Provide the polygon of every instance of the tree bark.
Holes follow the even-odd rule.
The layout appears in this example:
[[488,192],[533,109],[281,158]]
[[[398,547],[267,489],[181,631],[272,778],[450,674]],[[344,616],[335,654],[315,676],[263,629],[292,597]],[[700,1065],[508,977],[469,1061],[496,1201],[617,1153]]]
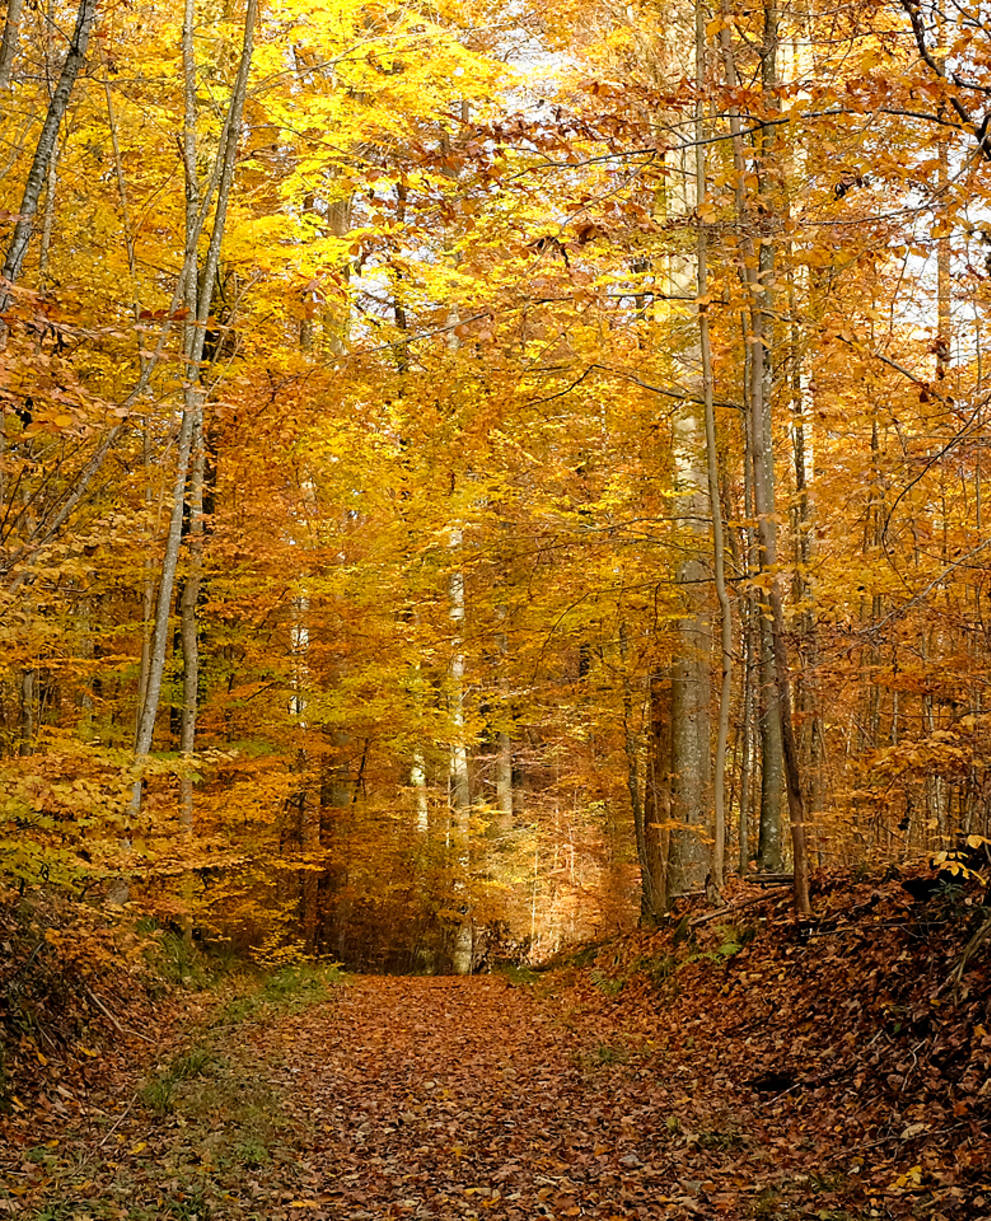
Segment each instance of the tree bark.
[[[465,699],[465,660],[463,639],[465,612],[465,591],[464,574],[460,566],[463,535],[461,526],[453,526],[450,533],[450,543],[454,564],[449,580],[449,614],[453,627],[452,653],[449,671],[449,704],[451,719],[451,734],[449,772],[449,791],[452,831],[458,871],[466,875],[469,856],[468,840],[471,797],[466,732]],[[473,954],[473,931],[470,911],[465,902],[455,932],[452,963],[455,974],[466,975],[471,973]],[[466,899],[466,878],[460,880],[457,888]]]
[[[733,624],[725,570],[725,549],[719,479],[719,465],[715,421],[713,372],[708,310],[708,243],[705,221],[699,219],[696,257],[697,268],[699,344],[702,368],[707,477],[711,518],[714,581],[720,614],[721,677],[713,780],[714,834],[711,875],[715,888],[720,889],[724,885],[726,836],[725,787],[726,761],[732,687]],[[706,70],[705,26],[707,14],[698,0],[695,7],[697,99],[696,106],[696,199],[701,206],[707,195],[705,139],[707,133],[703,117],[702,101]]]
[[[202,276],[196,277],[189,265],[190,256],[194,261],[199,234],[205,219],[202,199],[187,215],[192,218],[193,232],[187,234],[186,252],[187,256],[185,292],[191,292],[190,282],[199,285],[194,327],[187,328],[184,347],[186,390],[177,448],[178,452],[170,518],[161,570],[145,696],[136,737],[136,753],[139,758],[150,753],[163,680],[170,614],[180,546],[186,485],[197,418],[201,405],[198,385],[191,384],[189,370],[197,370],[202,359],[207,323],[216,279],[236,156],[253,47],[253,40],[258,0],[248,0],[245,17],[243,45],[237,74],[230,101],[218,158],[220,169],[216,191],[216,208]],[[132,798],[132,814],[140,809],[141,782],[137,780]]]
[[[760,572],[765,586],[762,654],[771,664],[762,676],[770,727],[780,733],[781,751],[789,810],[794,869],[795,908],[802,918],[811,914],[804,802],[792,717],[790,672],[777,564],[777,529],[775,513],[775,482],[768,351],[773,343],[773,280],[775,268],[773,243],[761,232],[756,243],[749,228],[750,218],[745,196],[745,174],[739,113],[731,107],[730,121],[736,176],[737,212],[741,227],[744,273],[753,304],[750,321],[750,425]],[[763,41],[760,49],[762,93],[770,105],[775,97],[778,14],[774,0],[765,0]],[[769,184],[770,136],[766,128],[760,132],[755,165],[762,226],[774,212],[774,197]],[[739,86],[728,27],[722,27],[720,37],[728,84],[733,88]],[[772,713],[771,699],[777,703],[777,714]]]
[[11,76],[18,49],[21,16],[23,8],[23,0],[8,0],[2,39],[0,43],[0,89],[9,89]]
[[648,680],[648,727],[644,786],[643,841],[637,840],[638,857],[641,869],[641,920],[648,924],[664,913],[667,890],[666,872],[667,864],[667,848],[670,830],[670,805],[671,793],[670,776],[671,748],[670,674],[653,673]]
[[18,281],[31,238],[41,195],[54,153],[59,127],[65,114],[76,79],[84,61],[97,10],[97,0],[81,0],[72,39],[57,83],[51,97],[23,194],[17,219],[5,257],[2,274],[4,283],[0,291],[0,314],[8,308],[10,301],[10,289]]
[[[703,467],[704,429],[695,402],[684,404],[673,418],[673,515],[684,537],[685,557],[678,563],[674,577],[683,610],[675,624],[671,673],[671,719],[670,798],[666,902],[703,888],[711,857],[708,845],[711,765],[711,750],[709,726],[711,627],[708,602],[708,572],[704,560],[707,509],[707,477]],[[671,292],[680,295],[694,294],[698,283],[697,250],[685,255],[671,256]],[[703,360],[697,337],[693,334],[684,360],[697,378]],[[685,175],[684,201],[686,212],[695,206],[695,173]]]
[[[513,785],[513,750],[511,734],[502,727],[497,733],[495,771],[496,806],[498,813],[498,827],[500,834],[506,834],[512,829],[514,810]],[[499,674],[500,704],[502,716],[508,719],[510,712],[510,700],[506,675],[509,647],[508,634],[500,631],[497,638]],[[501,605],[497,609],[500,620],[506,617],[506,607]]]

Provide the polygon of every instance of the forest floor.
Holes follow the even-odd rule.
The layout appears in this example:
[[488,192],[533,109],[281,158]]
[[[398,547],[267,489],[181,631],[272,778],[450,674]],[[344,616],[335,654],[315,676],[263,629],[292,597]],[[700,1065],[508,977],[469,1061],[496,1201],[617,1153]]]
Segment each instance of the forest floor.
[[[987,1029],[987,955],[967,965],[963,987],[936,995],[959,956],[960,936],[948,940],[946,910],[930,907],[892,927],[891,891],[844,889],[843,918],[806,944],[786,934],[787,897],[768,897],[747,926],[704,919],[612,943],[580,963],[539,976],[525,971],[468,978],[341,977],[335,970],[283,972],[246,991],[215,999],[154,1036],[123,1025],[105,1047],[89,1047],[76,1069],[16,1106],[0,1132],[0,1214],[32,1221],[120,1221],[314,1218],[341,1221],[417,1218],[513,1221],[586,1217],[609,1221],[697,1217],[754,1219],[991,1218],[991,1036]],[[930,941],[898,949],[912,926]]]

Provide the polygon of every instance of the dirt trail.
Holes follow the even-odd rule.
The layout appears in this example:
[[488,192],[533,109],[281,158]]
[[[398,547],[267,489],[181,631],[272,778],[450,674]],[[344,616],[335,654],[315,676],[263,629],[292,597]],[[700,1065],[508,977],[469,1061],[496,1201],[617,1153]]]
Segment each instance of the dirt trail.
[[601,949],[593,963],[536,976],[453,978],[345,977],[330,964],[298,964],[265,973],[236,973],[162,1007],[154,1041],[127,1011],[110,1039],[88,1034],[0,1119],[0,1215],[24,1221],[384,1221],[536,1221],[583,1217],[609,1221],[704,1218],[738,1221],[990,1221],[988,961],[975,959],[955,992],[946,990],[971,927],[951,900],[916,914],[895,880],[885,888],[841,881],[819,901],[836,900],[820,937],[795,938],[787,895],[767,898],[760,919],[745,929],[701,923],[698,938],[678,938],[678,927],[629,937]]
[[699,1099],[697,1083],[683,1064],[666,1072],[649,1046],[632,1046],[608,1028],[570,1010],[566,998],[535,999],[530,989],[515,988],[496,978],[451,979],[365,978],[340,992],[331,1003],[280,1023],[286,1097],[294,1112],[306,1115],[317,1133],[305,1176],[312,1194],[296,1203],[323,1217],[354,1221],[400,1217],[517,1219],[588,1217],[625,1221],[642,1218],[755,1215],[751,1202],[759,1197],[752,1164],[768,1154],[753,1142],[752,1119]]
[[439,1221],[559,1221],[579,1217],[613,1221],[707,1218],[849,1221],[911,1214],[872,1210],[853,1176],[841,1176],[782,1114],[728,1077],[724,1043],[706,1051],[703,1036],[712,1016],[676,1025],[650,1002],[626,1005],[594,988],[581,995],[557,978],[519,987],[495,976],[465,979],[365,977],[302,995],[271,987],[232,1004],[140,1066],[133,1046],[101,1063],[101,1081],[70,1123],[58,1100],[12,1123],[6,1156],[0,1142],[0,1214],[26,1221],[371,1221],[405,1218]]

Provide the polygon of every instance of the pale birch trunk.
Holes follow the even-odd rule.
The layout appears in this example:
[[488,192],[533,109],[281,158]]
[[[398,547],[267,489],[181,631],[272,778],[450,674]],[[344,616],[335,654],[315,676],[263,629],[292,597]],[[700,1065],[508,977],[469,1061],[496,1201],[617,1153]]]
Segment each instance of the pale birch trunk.
[[418,745],[414,750],[410,770],[410,782],[414,792],[416,827],[418,834],[425,839],[429,832],[429,807],[428,784],[425,753]]
[[[180,825],[188,848],[192,842],[194,789],[191,772],[198,704],[199,664],[196,609],[199,594],[203,527],[203,484],[205,460],[203,434],[203,400],[200,368],[190,359],[196,347],[195,324],[187,323],[184,329],[184,352],[189,358],[184,374],[184,411],[192,417],[191,455],[192,465],[189,491],[188,566],[180,600],[180,632],[183,660],[183,674],[180,741],[183,768],[180,780]],[[194,44],[195,1],[186,0],[182,36],[184,100],[183,154],[186,200],[186,243],[194,231],[199,204],[199,185],[197,168],[195,51]],[[196,276],[189,276],[186,286],[186,307],[191,319],[197,319],[199,287]]]
[[[468,747],[466,729],[464,629],[465,623],[465,586],[462,556],[464,541],[462,524],[455,521],[450,530],[450,546],[453,561],[449,582],[449,614],[452,625],[452,653],[449,671],[449,707],[451,719],[451,740],[449,750],[449,797],[451,826],[457,857],[458,876],[455,886],[455,901],[462,900],[452,951],[452,967],[455,974],[466,975],[471,973],[474,955],[474,930],[468,890],[470,859],[470,820],[471,800]],[[453,327],[448,333],[448,348],[453,354],[459,347],[459,341]],[[461,104],[462,123],[468,122],[469,104],[463,100]],[[456,305],[450,309],[451,322],[457,322],[458,311]]]
[[[465,711],[465,657],[464,653],[465,593],[464,573],[460,566],[463,537],[462,527],[455,525],[450,532],[450,544],[454,565],[449,580],[449,613],[452,625],[452,653],[449,671],[449,705],[451,724],[449,771],[449,796],[452,833],[459,871],[467,876],[469,860],[468,836],[471,799]],[[471,915],[466,904],[456,927],[452,957],[454,974],[465,975],[471,973],[473,954],[473,931]],[[466,899],[466,878],[460,880],[457,889]]]
[[[511,734],[506,730],[501,728],[497,734],[496,745],[495,778],[497,824],[500,834],[506,834],[512,829],[514,812],[513,781],[513,751]],[[509,696],[506,675],[509,647],[508,635],[501,631],[497,638],[500,689],[503,717],[509,717]],[[499,619],[505,619],[506,607],[501,605],[498,609]]]

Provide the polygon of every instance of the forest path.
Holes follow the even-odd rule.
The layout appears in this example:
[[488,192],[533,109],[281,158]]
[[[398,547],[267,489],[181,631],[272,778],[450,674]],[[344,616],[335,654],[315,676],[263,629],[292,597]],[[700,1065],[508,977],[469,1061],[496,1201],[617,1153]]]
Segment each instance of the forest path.
[[385,1221],[560,1221],[582,1217],[610,1221],[704,1218],[854,1221],[881,1213],[844,1207],[842,1185],[811,1141],[732,1077],[726,1042],[706,1038],[710,1015],[680,1020],[644,999],[630,1003],[607,984],[579,992],[555,974],[517,985],[500,976],[464,978],[349,977],[317,972],[278,972],[245,991],[218,995],[198,1019],[156,1043],[122,1039],[39,1106],[13,1117],[6,1149],[0,1137],[0,1215],[27,1221]]
[[306,1193],[295,1205],[336,1221],[379,1221],[384,1218],[495,1219],[506,1221],[591,1217],[616,1221],[657,1218],[778,1215],[758,1212],[762,1180],[782,1177],[765,1163],[774,1154],[751,1139],[753,1117],[731,1112],[712,1090],[700,1089],[687,1064],[663,1065],[652,1042],[615,1031],[606,1012],[596,1015],[573,1009],[567,992],[540,994],[497,977],[453,978],[364,977],[337,991],[331,1003],[282,1020],[278,1029],[285,1097],[293,1111],[311,1123],[315,1141],[305,1160]]

